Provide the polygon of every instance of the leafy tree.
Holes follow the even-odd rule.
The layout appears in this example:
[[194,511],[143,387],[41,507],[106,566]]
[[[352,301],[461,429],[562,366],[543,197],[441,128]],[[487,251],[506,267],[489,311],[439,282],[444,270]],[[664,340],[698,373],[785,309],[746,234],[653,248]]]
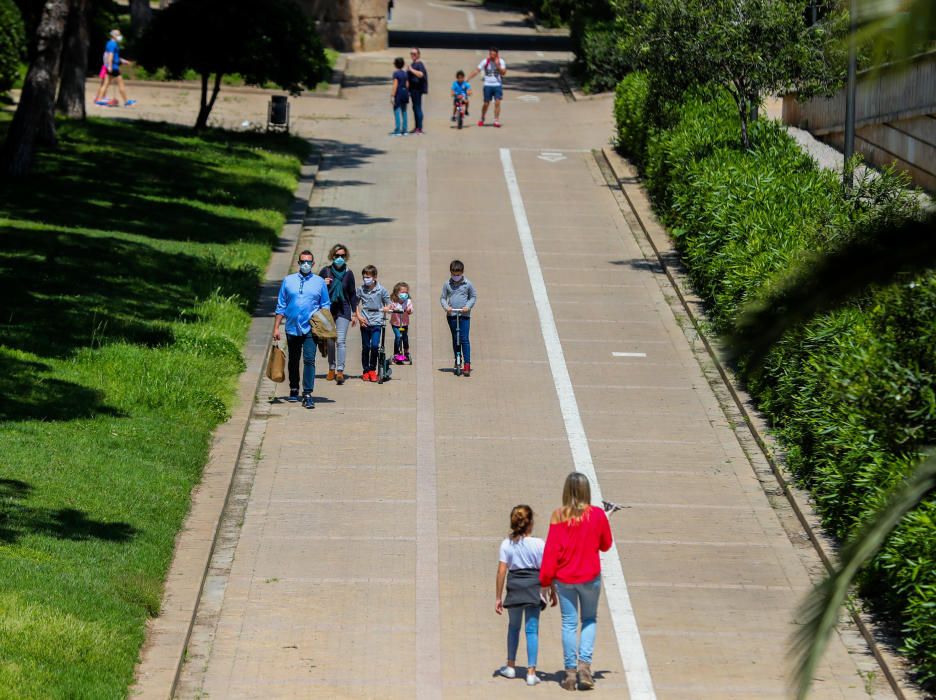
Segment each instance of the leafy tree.
[[239,73],[247,84],[258,85],[274,83],[294,94],[300,92],[303,86],[313,87],[327,74],[328,66],[321,43],[311,22],[293,0],[268,0],[259,4],[253,0],[178,0],[158,15],[143,38],[140,63],[149,70],[164,68],[175,78],[191,68],[201,75],[201,99],[195,129],[205,128],[225,74]]
[[0,0],[0,93],[4,93],[11,88],[18,74],[20,61],[25,58],[26,45],[24,24],[19,10],[12,0]]
[[641,64],[651,74],[653,89],[664,99],[677,97],[687,88],[698,85],[715,84],[724,86],[734,99],[737,109],[743,146],[750,147],[748,124],[764,95],[788,90],[807,82],[814,88],[824,82],[814,58],[823,48],[816,43],[824,39],[820,33],[807,31],[804,20],[805,0],[654,0],[646,13],[642,27]]
[[36,32],[35,53],[25,80],[19,103],[0,155],[0,172],[15,176],[23,175],[28,172],[34,159],[37,142],[55,143],[55,132],[53,108],[58,80],[58,71],[61,58],[66,21],[70,10],[68,0],[45,0]]

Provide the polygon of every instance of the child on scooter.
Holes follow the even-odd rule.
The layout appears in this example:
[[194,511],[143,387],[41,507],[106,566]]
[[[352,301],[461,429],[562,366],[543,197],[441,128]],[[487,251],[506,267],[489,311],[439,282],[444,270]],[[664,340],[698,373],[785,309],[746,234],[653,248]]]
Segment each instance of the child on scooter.
[[469,99],[472,93],[471,86],[465,79],[465,75],[464,71],[460,70],[456,72],[456,80],[452,83],[451,92],[453,100],[453,111],[451,121],[455,121],[458,108],[458,103],[460,99],[464,101],[465,107],[465,116],[469,116]]
[[377,280],[378,270],[374,265],[367,265],[362,270],[362,284],[357,290],[358,306],[354,313],[361,326],[362,345],[362,381],[378,382],[377,369],[377,358],[384,321],[384,313],[390,310],[390,294]]
[[477,300],[477,293],[473,285],[464,275],[464,263],[459,260],[453,260],[450,264],[450,278],[443,284],[440,303],[447,315],[447,319],[452,335],[453,349],[457,363],[458,347],[458,336],[460,332],[462,357],[464,362],[463,373],[466,377],[470,376],[471,368],[471,352],[469,339],[470,323],[470,314]]
[[405,282],[398,282],[393,288],[390,307],[391,313],[390,321],[394,336],[394,349],[393,362],[398,365],[408,362],[412,364],[409,348],[408,326],[410,317],[413,311],[413,305],[409,295],[409,285]]

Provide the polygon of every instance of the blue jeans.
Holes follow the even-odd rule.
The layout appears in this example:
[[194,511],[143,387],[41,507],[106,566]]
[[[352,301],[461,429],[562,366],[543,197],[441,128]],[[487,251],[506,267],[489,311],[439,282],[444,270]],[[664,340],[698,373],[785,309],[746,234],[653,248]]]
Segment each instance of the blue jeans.
[[[329,368],[343,371],[345,367],[346,353],[346,344],[347,334],[350,323],[350,319],[340,316],[336,316],[335,321],[337,329],[337,339],[327,341],[327,352]],[[337,356],[337,365],[336,362],[336,354]]]
[[[471,359],[469,334],[470,330],[470,317],[463,315],[460,318],[460,329],[463,361],[469,364]],[[450,314],[447,318],[452,337],[453,350],[453,354],[457,354],[458,348],[456,338],[456,316]]]
[[314,386],[315,372],[315,357],[317,346],[311,332],[303,336],[286,335],[288,354],[288,370],[290,390],[299,390],[299,358],[301,353],[303,361],[302,384],[303,395],[311,394]]
[[533,667],[537,666],[538,648],[538,633],[540,609],[534,606],[518,607],[508,608],[509,619],[507,641],[507,660],[512,662],[516,660],[522,620],[525,614],[526,620],[525,630],[528,665]]
[[408,326],[397,326],[393,325],[392,328],[394,335],[394,355],[409,354],[409,349]]
[[423,126],[423,114],[422,103],[423,93],[419,92],[411,92],[410,95],[413,107],[415,122],[415,128],[418,130],[422,130]]
[[[601,580],[600,575],[590,582],[579,584],[565,584],[557,581],[556,585],[559,599],[562,621],[562,641],[565,669],[577,668],[577,661],[591,664],[596,631],[596,620],[598,603],[601,589]],[[579,615],[581,615],[581,640],[576,644]]]
[[407,133],[408,129],[408,114],[407,105],[405,102],[394,106],[395,132],[400,134]]
[[364,372],[369,372],[377,369],[377,356],[380,345],[380,339],[382,326],[368,326],[366,327],[361,327],[362,347],[362,367]]

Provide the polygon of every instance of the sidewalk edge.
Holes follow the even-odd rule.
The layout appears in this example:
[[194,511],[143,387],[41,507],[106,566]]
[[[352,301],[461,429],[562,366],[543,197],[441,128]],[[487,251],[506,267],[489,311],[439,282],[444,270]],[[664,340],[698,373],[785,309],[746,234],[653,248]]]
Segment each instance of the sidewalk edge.
[[[616,186],[622,193],[637,224],[634,234],[642,237],[652,249],[694,331],[703,344],[705,353],[717,371],[717,377],[730,395],[730,402],[743,419],[742,430],[746,429],[767,464],[773,477],[827,571],[832,571],[838,558],[833,550],[835,542],[824,532],[819,518],[809,501],[807,492],[795,486],[791,476],[775,456],[781,448],[768,432],[766,419],[757,411],[755,402],[735,379],[732,371],[724,365],[717,349],[711,342],[705,330],[702,301],[691,289],[676,252],[669,232],[657,221],[635,168],[612,148],[606,147],[594,152],[596,160],[603,161],[613,174]],[[848,605],[849,615],[881,670],[890,688],[899,700],[915,700],[924,696],[908,679],[908,666],[902,659],[880,645],[875,637],[874,624],[867,614]],[[724,398],[716,392],[719,402]],[[767,484],[760,479],[767,492]]]
[[146,636],[128,695],[137,698],[171,698],[176,688],[205,580],[216,544],[222,515],[227,504],[244,439],[254,411],[255,397],[262,379],[271,345],[270,320],[280,282],[289,269],[301,234],[322,156],[315,152],[303,165],[291,207],[265,273],[265,277],[258,294],[244,350],[246,368],[238,380],[238,399],[230,419],[215,430],[209,455],[201,479],[192,492],[189,512],[176,539],[172,561],[168,570],[159,615],[147,621]]

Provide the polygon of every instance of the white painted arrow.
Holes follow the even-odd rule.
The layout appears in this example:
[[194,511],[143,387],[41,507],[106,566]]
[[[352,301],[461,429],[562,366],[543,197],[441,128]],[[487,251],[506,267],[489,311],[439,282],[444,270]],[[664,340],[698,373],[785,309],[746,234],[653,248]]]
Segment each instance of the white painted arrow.
[[545,151],[540,153],[537,157],[540,159],[554,163],[566,159],[566,156],[559,152],[547,152]]

